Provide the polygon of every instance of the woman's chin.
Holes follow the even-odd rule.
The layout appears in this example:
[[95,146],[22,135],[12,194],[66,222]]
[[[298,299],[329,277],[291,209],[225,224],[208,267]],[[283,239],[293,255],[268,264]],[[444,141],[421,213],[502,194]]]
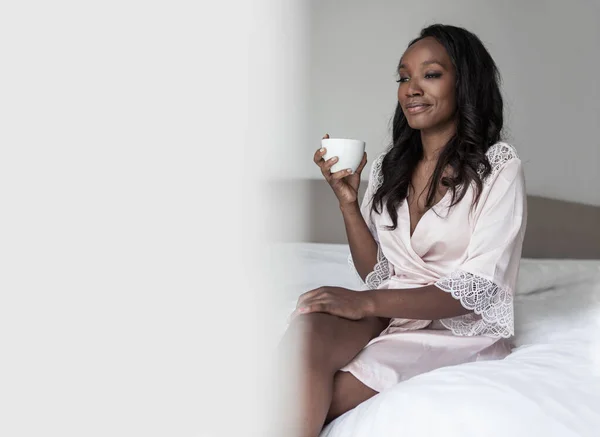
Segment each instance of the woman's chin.
[[407,119],[407,121],[410,127],[415,130],[421,130],[430,128],[432,124],[426,120],[421,120]]
[[445,122],[438,119],[433,119],[426,117],[412,117],[407,119],[407,124],[414,130],[421,130],[419,131],[428,130],[436,131],[439,130],[443,130],[448,127],[455,124],[451,121],[447,121]]

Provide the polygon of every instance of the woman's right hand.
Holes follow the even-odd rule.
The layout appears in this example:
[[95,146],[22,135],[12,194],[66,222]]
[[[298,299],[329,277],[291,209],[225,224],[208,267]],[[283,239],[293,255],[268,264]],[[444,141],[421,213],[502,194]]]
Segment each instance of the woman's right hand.
[[[348,168],[331,174],[330,168],[337,162],[337,157],[333,157],[325,161],[323,157],[326,153],[326,149],[322,148],[315,152],[314,157],[314,161],[320,168],[323,175],[333,190],[341,205],[350,204],[358,201],[358,191],[360,184],[360,175],[367,162],[366,151],[355,173],[351,173]],[[322,139],[330,138],[327,133]]]

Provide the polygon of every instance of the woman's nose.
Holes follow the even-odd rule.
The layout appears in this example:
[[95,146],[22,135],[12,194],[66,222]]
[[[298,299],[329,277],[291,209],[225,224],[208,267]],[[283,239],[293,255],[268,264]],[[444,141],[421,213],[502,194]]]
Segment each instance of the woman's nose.
[[406,94],[408,97],[418,95],[422,95],[423,93],[418,81],[419,80],[411,79],[408,84],[409,85],[406,90]]

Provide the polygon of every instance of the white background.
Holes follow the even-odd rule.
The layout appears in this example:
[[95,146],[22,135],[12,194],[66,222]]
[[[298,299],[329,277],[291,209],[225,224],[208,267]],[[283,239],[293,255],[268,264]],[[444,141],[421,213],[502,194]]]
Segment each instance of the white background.
[[279,99],[294,85],[281,66],[295,18],[293,1],[284,15],[277,1],[196,2],[192,1],[147,2],[121,1],[3,2],[0,13],[0,436],[205,436],[260,435],[266,406],[265,340],[268,336],[269,284],[262,276],[265,269],[261,238],[266,234],[261,218],[271,204],[260,194],[259,181],[269,173],[272,138],[287,121]]

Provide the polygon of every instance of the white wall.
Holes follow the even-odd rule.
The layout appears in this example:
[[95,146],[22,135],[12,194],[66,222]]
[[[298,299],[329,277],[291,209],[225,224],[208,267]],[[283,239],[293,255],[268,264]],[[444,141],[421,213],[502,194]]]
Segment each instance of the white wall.
[[286,172],[293,177],[320,178],[320,173],[310,159],[325,131],[332,136],[355,137],[366,140],[370,162],[390,142],[390,124],[396,102],[395,68],[408,43],[424,26],[438,22],[462,26],[476,33],[486,45],[499,66],[502,75],[508,140],[515,145],[525,164],[528,192],[536,195],[600,205],[600,150],[600,59],[598,55],[600,9],[592,0],[552,1],[527,1],[435,0],[414,2],[377,0],[364,1],[360,0],[316,0],[311,2],[310,31],[309,95],[298,100],[296,108],[307,106],[306,130],[295,132],[292,142],[295,165]]

